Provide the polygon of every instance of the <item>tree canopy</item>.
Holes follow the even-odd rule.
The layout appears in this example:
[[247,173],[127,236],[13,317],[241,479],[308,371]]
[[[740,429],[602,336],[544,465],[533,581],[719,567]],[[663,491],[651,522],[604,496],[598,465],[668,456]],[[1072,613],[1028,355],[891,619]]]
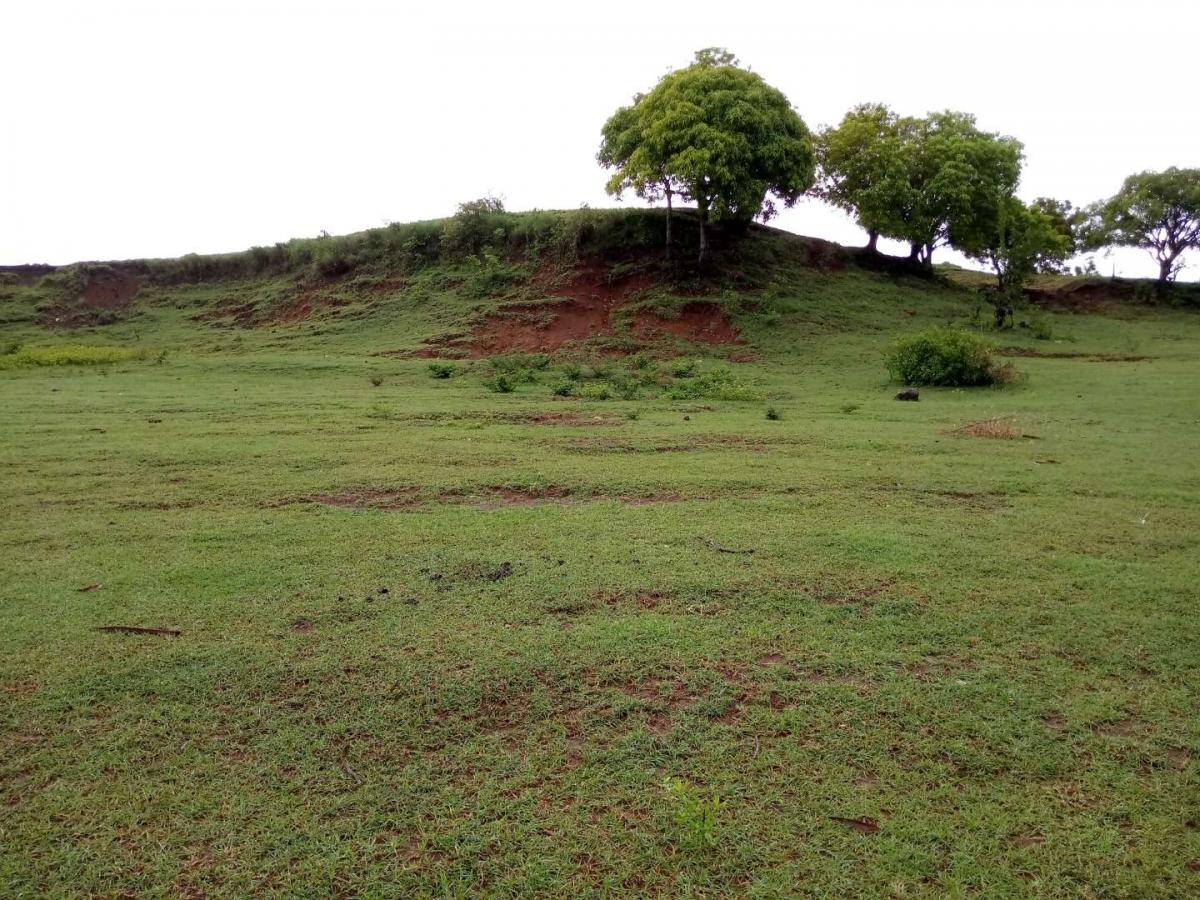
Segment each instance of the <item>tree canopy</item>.
[[948,110],[921,117],[900,117],[883,105],[870,104],[854,108],[837,127],[826,130],[819,138],[823,173],[822,196],[851,213],[873,238],[878,234],[911,243],[913,257],[929,264],[936,247],[954,243],[956,234],[966,238],[976,231],[991,231],[1000,214],[1002,199],[1012,195],[1020,176],[1022,145],[1013,138],[979,130],[972,115]]
[[960,247],[966,255],[990,265],[997,276],[998,286],[1003,295],[1021,287],[1029,276],[1035,273],[1057,271],[1074,252],[1075,246],[1068,214],[1064,213],[1064,204],[1041,197],[1032,204],[1026,204],[1013,194],[1001,199],[996,208],[996,218],[985,228],[974,228],[971,242]]
[[1118,193],[1092,208],[1086,239],[1088,247],[1128,246],[1146,249],[1154,256],[1160,267],[1159,282],[1173,281],[1183,267],[1182,255],[1188,250],[1200,247],[1200,169],[1183,169],[1172,167],[1160,172],[1145,172],[1129,176]]
[[649,201],[677,195],[696,204],[701,224],[701,260],[707,249],[706,225],[709,221],[768,219],[777,212],[776,199],[789,207],[814,184],[815,156],[810,133],[785,96],[755,73],[742,68],[728,51],[712,48],[698,52],[691,66],[665,75],[649,93],[635,97],[632,105],[618,109],[603,127],[599,162],[615,170],[606,187],[616,197],[628,190]]

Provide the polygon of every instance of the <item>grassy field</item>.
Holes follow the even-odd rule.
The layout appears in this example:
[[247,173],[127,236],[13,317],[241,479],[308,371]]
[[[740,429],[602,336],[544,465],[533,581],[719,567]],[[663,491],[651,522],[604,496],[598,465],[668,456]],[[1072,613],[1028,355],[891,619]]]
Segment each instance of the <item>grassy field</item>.
[[[475,304],[494,304],[475,264],[427,266],[295,322],[242,327],[197,313],[285,297],[296,282],[284,274],[144,287],[132,312],[105,326],[49,333],[27,316],[37,288],[9,288],[2,336],[33,360],[55,345],[122,347],[109,362],[12,365],[1,369],[0,894],[7,896],[609,896],[1182,897],[1200,894],[1200,625],[1200,473],[1200,317],[1193,311],[1128,306],[1038,318],[1041,341],[1019,328],[1000,337],[1024,378],[1002,388],[922,390],[920,403],[896,403],[881,356],[894,335],[935,323],[991,321],[973,294],[946,284],[793,265],[783,242],[765,290],[715,290],[755,355],[727,364],[728,347],[686,348],[685,357],[518,359],[512,393],[488,390],[495,363],[460,360],[452,378],[431,378],[428,359],[378,355],[463,326]],[[554,396],[563,378],[603,384],[643,380],[629,400]],[[661,396],[726,366],[725,387],[688,400]],[[98,632],[111,624],[175,629],[178,635]],[[695,356],[694,375],[672,374]]]

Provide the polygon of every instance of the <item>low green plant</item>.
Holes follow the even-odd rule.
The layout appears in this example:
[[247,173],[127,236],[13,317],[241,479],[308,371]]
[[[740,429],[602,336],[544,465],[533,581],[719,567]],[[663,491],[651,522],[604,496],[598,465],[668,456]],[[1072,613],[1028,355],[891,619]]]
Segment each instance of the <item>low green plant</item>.
[[979,336],[957,328],[935,327],[896,338],[886,356],[886,367],[893,378],[907,385],[974,386],[991,384],[1006,380],[1002,367],[993,356],[994,346]]
[[663,396],[668,399],[677,400],[705,399],[735,401],[758,400],[763,399],[759,392],[741,382],[728,366],[720,366],[710,371],[686,380],[673,383],[664,392]]
[[373,386],[378,387],[382,385],[384,380],[381,376],[375,375],[370,377],[370,382]]
[[578,395],[584,399],[599,400],[607,400],[612,398],[612,390],[610,385],[606,382],[587,382],[578,387]]
[[457,367],[455,364],[446,362],[431,362],[428,366],[428,370],[431,377],[435,379],[447,379],[453,376],[457,373]]
[[555,383],[552,387],[552,392],[554,396],[567,397],[574,395],[578,386],[576,381],[565,377]]
[[0,355],[0,369],[6,369],[29,366],[100,365],[121,362],[144,357],[144,352],[122,347],[74,344],[42,347],[18,347],[10,352]]
[[765,416],[768,420],[775,421],[781,420],[782,416],[778,409],[774,407],[768,407],[765,412]]
[[674,820],[680,831],[681,844],[688,849],[699,851],[707,850],[716,846],[718,838],[718,818],[721,802],[717,795],[705,796],[692,785],[679,778],[667,778],[662,785],[674,809]]
[[490,390],[496,393],[510,393],[514,391],[516,386],[516,380],[507,373],[501,372],[484,380],[484,384]]
[[670,371],[672,376],[678,378],[689,378],[694,376],[698,367],[698,361],[693,359],[691,360],[676,361]]

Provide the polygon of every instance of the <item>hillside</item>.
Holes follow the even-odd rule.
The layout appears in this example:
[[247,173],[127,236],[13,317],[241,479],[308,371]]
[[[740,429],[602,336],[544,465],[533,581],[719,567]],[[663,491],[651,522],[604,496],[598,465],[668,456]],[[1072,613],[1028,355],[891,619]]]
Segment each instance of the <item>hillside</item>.
[[[149,896],[1190,896],[1200,876],[1195,783],[1200,704],[1200,479],[1197,474],[1200,320],[1190,287],[1163,294],[1105,281],[1050,281],[1001,333],[971,273],[922,270],[762,227],[718,240],[711,270],[663,260],[658,212],[502,213],[479,209],[455,218],[216,256],[0,272],[0,545],[0,805],[0,895]],[[919,403],[897,403],[882,355],[896,335],[946,322],[990,338],[1020,375],[1002,387],[922,389]]]

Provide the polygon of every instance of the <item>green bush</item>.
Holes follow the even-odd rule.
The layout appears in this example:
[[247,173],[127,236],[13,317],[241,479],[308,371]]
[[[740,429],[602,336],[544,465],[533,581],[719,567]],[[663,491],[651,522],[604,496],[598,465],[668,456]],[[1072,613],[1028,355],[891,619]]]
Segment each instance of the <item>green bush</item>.
[[578,387],[578,395],[586,399],[601,400],[606,400],[610,399],[612,395],[610,385],[603,382],[587,382]]
[[515,389],[516,383],[514,379],[505,373],[501,372],[492,377],[485,380],[484,384],[492,391],[498,393],[512,393]]
[[738,380],[732,370],[726,366],[720,366],[707,373],[671,385],[663,394],[665,398],[675,400],[685,400],[708,399],[733,401],[756,400],[763,399],[761,394]]
[[436,379],[448,379],[458,372],[455,364],[446,362],[433,362],[428,365],[429,376]]
[[577,383],[568,377],[564,377],[553,385],[552,391],[555,396],[566,397],[573,396],[577,388]]
[[1006,380],[1006,371],[993,357],[994,348],[989,342],[969,332],[954,328],[937,327],[899,337],[886,354],[886,365],[892,377],[908,385],[963,386],[987,385]]
[[671,367],[671,374],[677,378],[689,378],[694,376],[698,365],[697,360],[686,360],[684,361],[678,361]]

